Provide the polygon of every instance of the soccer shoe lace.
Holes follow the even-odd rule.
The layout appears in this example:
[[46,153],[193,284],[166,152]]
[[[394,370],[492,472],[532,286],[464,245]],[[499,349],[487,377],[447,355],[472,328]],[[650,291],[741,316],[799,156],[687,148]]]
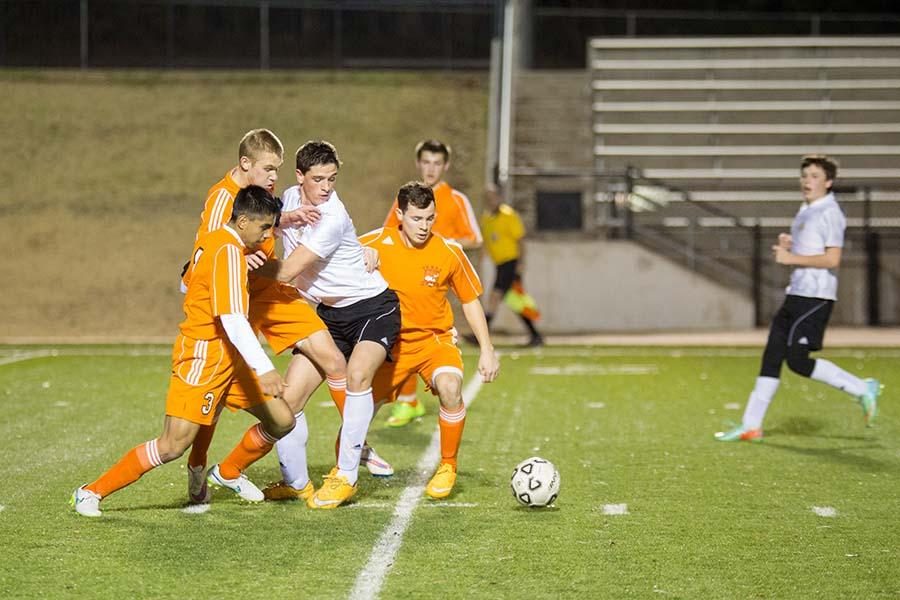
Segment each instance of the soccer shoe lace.
[[865,379],[866,389],[865,393],[858,398],[858,400],[863,410],[865,422],[867,427],[871,427],[877,414],[878,398],[881,394],[884,386],[876,379],[869,378]]
[[68,504],[72,505],[77,513],[83,516],[90,517],[100,517],[102,514],[98,507],[102,497],[80,485],[73,493]]
[[211,496],[207,482],[205,471],[205,467],[201,465],[195,467],[188,465],[188,492],[189,504],[206,504],[210,502]]
[[307,499],[307,507],[314,509],[334,509],[351,498],[357,491],[357,485],[351,485],[346,477],[338,474],[335,468],[329,474],[324,477],[323,486]]
[[425,412],[425,407],[422,402],[418,402],[415,406],[406,402],[396,402],[393,407],[391,415],[387,422],[390,427],[401,427],[406,425],[415,419],[424,416]]
[[455,483],[457,475],[453,465],[446,463],[442,463],[427,485],[425,491],[428,496],[435,499],[440,499],[449,496]]
[[274,501],[293,500],[301,500],[306,501],[316,492],[312,481],[308,481],[306,485],[301,489],[295,488],[283,481],[279,481],[268,485],[263,491],[264,496],[266,500]]
[[394,470],[391,464],[378,455],[376,451],[370,445],[365,445],[362,451],[360,461],[368,470],[373,476],[382,477],[388,477],[394,475]]
[[746,428],[741,425],[727,431],[715,433],[715,440],[726,442],[743,441],[749,441],[758,442],[763,440],[763,433],[761,429]]
[[207,477],[208,483],[229,489],[235,493],[241,498],[249,502],[260,502],[264,500],[264,493],[243,474],[234,479],[227,479],[222,476],[219,469],[218,463],[210,469]]

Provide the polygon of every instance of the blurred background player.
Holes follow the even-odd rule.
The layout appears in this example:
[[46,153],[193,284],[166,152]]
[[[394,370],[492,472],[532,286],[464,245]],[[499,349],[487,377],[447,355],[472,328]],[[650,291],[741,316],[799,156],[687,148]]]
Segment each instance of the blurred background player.
[[135,482],[146,472],[180,457],[191,444],[201,427],[214,422],[234,382],[237,371],[245,362],[254,372],[262,392],[257,403],[245,408],[261,421],[247,430],[241,442],[223,462],[210,469],[209,480],[231,489],[246,499],[260,502],[263,493],[248,496],[247,491],[254,488],[242,473],[247,467],[270,451],[275,441],[295,427],[293,415],[281,396],[284,390],[282,379],[261,346],[248,321],[249,299],[245,249],[252,249],[271,238],[280,206],[265,189],[251,185],[237,193],[228,224],[202,236],[197,242],[188,269],[188,286],[184,302],[185,317],[173,347],[172,365],[163,431],[159,437],[135,447],[98,479],[75,490],[71,499],[77,513],[90,517],[100,517],[99,503],[106,496]]
[[[350,499],[357,491],[358,468],[364,451],[369,454],[368,459],[377,458],[364,442],[374,411],[372,380],[378,367],[388,358],[399,333],[400,323],[399,300],[379,272],[367,270],[363,250],[350,217],[334,189],[341,162],[334,146],[324,141],[311,141],[302,145],[296,153],[297,185],[285,191],[284,200],[287,207],[310,205],[317,207],[321,217],[317,224],[283,230],[284,260],[277,264],[277,279],[294,284],[307,298],[316,303],[318,314],[327,325],[335,343],[347,360],[346,398],[341,410],[343,422],[340,433],[337,465],[324,479],[323,486],[307,499],[307,506],[318,509],[333,509]],[[286,485],[303,475],[296,470],[306,469],[306,437],[297,429],[278,444],[278,451]]]
[[[504,203],[501,190],[495,186],[488,186],[485,191],[485,208],[480,221],[484,239],[484,246],[496,268],[495,280],[487,302],[486,317],[489,326],[505,295],[516,285],[518,294],[525,295],[522,285],[522,274],[524,270],[525,249],[522,240],[525,234],[525,228],[517,212],[509,205]],[[530,337],[526,345],[530,347],[543,345],[543,338],[536,328],[535,323],[536,312],[523,311],[514,311],[527,328]],[[475,342],[471,336],[466,336],[466,341]]]
[[837,294],[837,270],[840,266],[846,221],[832,191],[837,172],[837,163],[825,155],[811,155],[802,158],[800,184],[804,201],[793,221],[790,234],[781,233],[772,251],[775,263],[794,266],[784,302],[773,318],[759,375],[744,412],[741,425],[729,431],[716,433],[715,438],[721,441],[761,441],[763,436],[762,424],[769,405],[779,386],[782,363],[786,361],[789,368],[801,376],[820,381],[848,393],[861,405],[867,426],[871,425],[877,411],[877,399],[881,392],[881,385],[874,379],[860,379],[824,359],[810,359],[809,352],[822,350],[825,331]]
[[[325,325],[312,308],[293,287],[250,272],[248,281],[250,298],[249,321],[254,331],[261,332],[276,355],[291,348],[294,354],[285,374],[285,400],[292,406],[303,403],[321,379],[308,376],[320,370],[326,374],[335,404],[342,404],[347,373],[345,359],[334,343]],[[239,163],[227,172],[222,179],[210,188],[201,216],[197,237],[220,228],[231,218],[232,206],[237,192],[249,185],[258,185],[273,194],[283,160],[283,145],[276,135],[268,129],[254,129],[244,135],[239,145]],[[215,421],[208,426],[202,427],[195,440],[188,459],[189,497],[193,503],[208,502],[209,495],[204,474],[208,451],[215,429]],[[259,388],[251,377],[239,377],[229,395],[227,406],[233,410],[243,409],[258,402]],[[315,223],[319,218],[318,211],[312,205],[282,214],[281,226],[299,223]],[[275,253],[275,238],[271,236],[246,258],[251,267],[258,267]],[[306,416],[301,411],[295,416],[298,428],[306,428]],[[300,497],[305,499],[315,491],[308,481]]]
[[409,182],[399,189],[396,214],[400,228],[387,226],[361,237],[362,244],[379,250],[380,270],[391,288],[397,292],[401,307],[401,326],[399,338],[393,350],[395,361],[381,365],[375,377],[373,392],[377,403],[393,400],[404,382],[419,375],[428,383],[428,388],[438,395],[440,403],[439,424],[441,444],[441,463],[426,488],[426,494],[433,498],[443,498],[449,495],[456,481],[458,451],[465,422],[466,410],[462,397],[463,365],[453,321],[453,314],[447,295],[451,288],[461,303],[463,314],[476,337],[480,348],[478,370],[485,382],[493,382],[499,371],[499,363],[492,346],[484,313],[479,299],[482,289],[478,276],[459,244],[431,232],[436,221],[435,200],[432,188],[420,182]]
[[[432,189],[435,199],[436,215],[433,227],[434,233],[458,243],[466,250],[480,248],[482,244],[482,237],[473,208],[467,196],[449,185],[444,178],[451,165],[451,148],[440,140],[430,139],[419,142],[415,149],[415,164],[420,176],[420,180]],[[425,414],[425,406],[417,400],[417,377],[411,377],[401,389],[387,422],[391,427],[401,427]],[[397,210],[398,204],[395,198],[384,223],[385,227],[399,228],[401,224]]]

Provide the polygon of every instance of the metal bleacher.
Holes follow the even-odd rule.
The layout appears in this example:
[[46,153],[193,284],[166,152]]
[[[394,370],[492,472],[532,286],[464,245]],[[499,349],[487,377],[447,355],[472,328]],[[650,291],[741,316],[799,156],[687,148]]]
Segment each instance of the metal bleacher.
[[[731,284],[747,287],[752,279],[752,237],[763,230],[787,228],[799,204],[799,159],[804,154],[821,153],[836,157],[840,164],[837,188],[849,222],[845,264],[861,266],[863,237],[852,229],[887,232],[884,262],[889,306],[896,306],[899,284],[897,234],[900,230],[900,37],[816,37],[771,38],[604,38],[589,41],[594,172],[602,173],[628,172],[634,175],[629,203],[629,233],[636,241],[682,259],[711,258],[731,275]],[[784,276],[771,269],[762,273],[763,285],[776,286]],[[598,203],[609,204],[614,194],[600,189],[595,196]],[[721,272],[706,268],[707,274],[720,278]]]

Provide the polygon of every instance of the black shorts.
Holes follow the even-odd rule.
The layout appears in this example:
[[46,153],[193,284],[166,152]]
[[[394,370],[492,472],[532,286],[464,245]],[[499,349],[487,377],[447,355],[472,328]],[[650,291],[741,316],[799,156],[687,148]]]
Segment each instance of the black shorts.
[[317,313],[326,325],[336,345],[348,360],[357,343],[361,341],[371,341],[381,345],[387,350],[387,360],[392,361],[391,350],[399,335],[401,319],[398,295],[392,289],[387,289],[375,297],[359,301],[346,307],[329,307],[319,303]]
[[518,260],[516,259],[496,265],[496,274],[493,288],[503,294],[507,292],[517,278],[517,266]]
[[773,318],[770,331],[770,335],[774,334],[785,341],[785,347],[799,344],[808,346],[809,351],[817,351],[822,349],[825,331],[833,308],[834,301],[818,298],[813,298],[791,295],[787,295],[784,302]]

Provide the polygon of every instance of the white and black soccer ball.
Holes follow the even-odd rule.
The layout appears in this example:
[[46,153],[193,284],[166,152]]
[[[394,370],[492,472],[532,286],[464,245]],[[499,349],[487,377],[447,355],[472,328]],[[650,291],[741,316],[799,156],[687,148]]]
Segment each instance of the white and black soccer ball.
[[552,463],[542,458],[535,456],[520,462],[513,471],[510,483],[513,495],[520,504],[531,507],[542,507],[550,505],[557,499],[560,488],[560,476],[558,471]]

